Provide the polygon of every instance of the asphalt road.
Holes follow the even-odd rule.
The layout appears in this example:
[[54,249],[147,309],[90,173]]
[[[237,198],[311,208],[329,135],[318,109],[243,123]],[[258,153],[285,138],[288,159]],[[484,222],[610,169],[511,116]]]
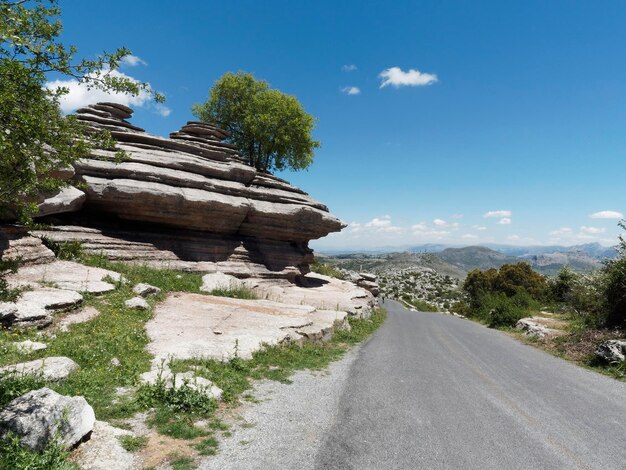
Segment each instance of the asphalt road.
[[334,421],[325,433],[315,458],[314,468],[339,470],[436,469],[546,469],[626,469],[626,384],[578,367],[520,343],[500,332],[488,329],[470,321],[437,314],[409,312],[396,303],[388,301],[389,319],[360,350],[351,365],[339,399]]

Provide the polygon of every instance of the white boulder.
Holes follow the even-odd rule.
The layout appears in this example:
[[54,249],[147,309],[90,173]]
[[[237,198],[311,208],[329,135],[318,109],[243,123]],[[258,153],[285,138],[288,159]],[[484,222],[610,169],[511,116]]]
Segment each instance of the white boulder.
[[69,397],[61,395],[47,388],[41,388],[27,393],[13,400],[0,413],[0,437],[4,437],[9,431],[19,437],[22,445],[36,451],[42,451],[53,439],[57,439],[60,444],[66,448],[71,448],[77,444],[92,431],[95,421],[95,415],[93,409],[83,397]]

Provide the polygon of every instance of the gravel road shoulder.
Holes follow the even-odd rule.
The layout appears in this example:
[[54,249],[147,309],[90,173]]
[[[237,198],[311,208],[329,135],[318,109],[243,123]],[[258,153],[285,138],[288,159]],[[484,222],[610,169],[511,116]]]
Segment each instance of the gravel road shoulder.
[[339,403],[352,364],[358,356],[362,345],[358,345],[350,350],[341,360],[331,363],[327,369],[320,371],[299,371],[291,377],[293,383],[287,384],[271,381],[261,381],[254,385],[253,394],[260,403],[245,403],[237,410],[237,414],[232,420],[232,436],[221,439],[218,455],[204,459],[199,467],[203,470],[216,469],[242,470],[257,469],[297,468],[303,470],[314,468],[317,453],[322,445],[338,414]]

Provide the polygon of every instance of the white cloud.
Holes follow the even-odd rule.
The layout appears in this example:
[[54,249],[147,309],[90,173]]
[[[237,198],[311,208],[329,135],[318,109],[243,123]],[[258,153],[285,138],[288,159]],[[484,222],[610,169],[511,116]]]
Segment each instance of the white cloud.
[[450,217],[450,218],[455,219],[461,219],[465,216],[462,214],[452,214]]
[[624,218],[624,217],[623,213],[617,211],[605,210],[604,211],[600,211],[592,214],[589,216],[593,219],[620,219]]
[[123,66],[134,67],[140,65],[146,66],[147,64],[146,62],[137,56],[133,55],[129,55],[125,57],[120,61],[120,65]]
[[416,224],[411,227],[411,231],[413,235],[421,239],[428,238],[433,239],[441,239],[449,235],[451,233],[447,230],[435,229],[430,227],[425,223],[421,222]]
[[[105,101],[114,102],[129,106],[142,106],[151,100],[151,96],[149,92],[145,90],[140,91],[136,97],[129,94],[109,92],[94,88],[89,88],[87,84],[81,83],[77,80],[56,80],[45,83],[45,88],[50,89],[55,89],[61,87],[67,88],[69,93],[62,96],[60,100],[60,105],[63,112],[68,113],[87,105]],[[115,70],[109,72],[111,76],[115,77],[135,79],[125,74]]]
[[357,95],[361,93],[361,91],[358,87],[354,86],[348,86],[341,89],[342,92],[348,95]]
[[511,235],[506,238],[511,241],[516,241],[520,239],[520,236],[515,234],[513,235]]
[[568,236],[572,234],[573,232],[572,228],[567,227],[563,227],[559,229],[549,232],[549,236],[550,235],[554,237]]
[[598,237],[602,234],[606,232],[606,228],[598,227],[581,226],[578,231],[568,227],[563,227],[559,229],[549,232],[551,243],[559,243],[574,244],[584,242],[595,241],[607,244],[614,244],[615,240]]
[[341,70],[344,72],[350,72],[355,71],[357,70],[357,66],[353,64],[346,64],[341,67]]
[[603,233],[607,230],[605,228],[595,227],[582,226],[580,229],[580,232],[586,234],[593,235]]
[[390,85],[397,88],[403,86],[423,86],[430,85],[438,81],[437,76],[433,74],[423,73],[415,69],[411,69],[405,72],[398,67],[392,67],[382,71],[379,75],[381,82],[380,89]]
[[494,211],[490,211],[486,212],[483,216],[485,218],[502,218],[506,217],[510,218],[512,215],[512,211],[508,210],[496,210]]
[[377,217],[364,224],[354,222],[349,225],[353,233],[363,232],[378,233],[386,233],[395,234],[403,232],[403,228],[393,225],[390,216],[386,215],[381,217]]
[[487,227],[478,225],[474,225],[473,227],[472,225],[472,228],[479,231],[483,231],[487,230]]
[[168,107],[164,105],[161,103],[156,103],[155,108],[156,112],[163,117],[167,117],[171,114],[172,110]]
[[478,236],[473,234],[465,234],[461,236],[462,239],[473,240],[478,239]]
[[438,227],[443,228],[447,228],[451,229],[456,230],[460,227],[460,224],[457,222],[450,223],[442,219],[438,218],[437,218],[433,220],[433,224]]
[[507,217],[502,217],[498,222],[498,224],[505,225],[509,225],[513,222],[512,221],[511,219]]

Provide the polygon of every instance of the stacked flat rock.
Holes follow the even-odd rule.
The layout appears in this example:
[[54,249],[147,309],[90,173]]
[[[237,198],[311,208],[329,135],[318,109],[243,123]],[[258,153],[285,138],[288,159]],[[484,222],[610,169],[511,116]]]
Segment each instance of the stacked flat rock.
[[126,129],[138,132],[144,132],[144,130],[129,123],[125,120],[132,117],[133,110],[126,106],[120,104],[103,102],[91,105],[78,109],[76,116],[78,120],[86,122],[95,127],[103,127],[112,130],[112,128]]
[[[154,261],[205,263],[223,263],[214,267],[222,270],[224,262],[233,268],[225,270],[244,277],[246,270],[259,274],[258,265],[263,266],[269,276],[293,277],[293,273],[307,273],[311,255],[307,242],[343,229],[344,224],[329,213],[326,206],[312,199],[307,193],[272,175],[260,173],[245,163],[234,145],[228,142],[229,133],[211,124],[190,121],[168,138],[151,135],[126,121],[133,115],[131,108],[113,103],[99,103],[78,109],[77,118],[95,128],[108,130],[118,143],[117,148],[126,151],[127,159],[119,163],[114,150],[97,149],[75,165],[75,178],[82,182],[87,196],[83,207],[71,216],[63,216],[63,222],[44,234],[54,239],[72,238],[95,244],[112,258],[133,259],[134,248]],[[141,239],[127,235],[129,231],[142,234]],[[103,225],[116,220],[115,227]],[[131,231],[127,223],[135,225]]]

